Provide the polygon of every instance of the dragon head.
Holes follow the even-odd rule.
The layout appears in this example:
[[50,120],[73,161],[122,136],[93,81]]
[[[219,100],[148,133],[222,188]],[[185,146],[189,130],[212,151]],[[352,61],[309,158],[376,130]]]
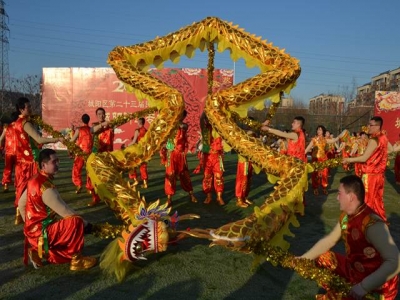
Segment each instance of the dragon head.
[[120,248],[122,249],[124,254],[122,258],[133,262],[137,260],[146,260],[145,254],[161,252],[166,251],[170,236],[174,239],[176,238],[176,228],[179,220],[198,218],[199,216],[190,214],[178,217],[177,211],[173,215],[169,215],[171,208],[166,206],[167,204],[160,205],[158,200],[147,206],[145,201],[141,201],[139,206],[138,213],[135,217],[137,221],[141,222],[139,225],[135,226],[131,224],[128,229],[122,232],[123,241],[119,241]]
[[169,238],[167,229],[167,225],[163,221],[159,221],[148,219],[148,220],[134,228],[132,225],[129,227],[130,233],[125,232],[122,234],[125,240],[123,244],[124,254],[123,258],[132,262],[139,260],[146,260],[144,255],[150,253],[154,253],[166,251]]

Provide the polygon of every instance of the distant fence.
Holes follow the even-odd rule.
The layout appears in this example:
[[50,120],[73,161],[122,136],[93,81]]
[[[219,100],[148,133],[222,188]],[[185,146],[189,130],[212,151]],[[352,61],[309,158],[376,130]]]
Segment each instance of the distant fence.
[[344,114],[345,115],[308,115],[306,121],[306,128],[308,132],[312,135],[316,132],[317,125],[322,125],[326,127],[329,131],[335,135],[339,134],[342,130],[346,129],[352,132],[358,132],[362,131],[362,127],[367,125],[371,117],[373,117],[373,108],[367,110],[360,113],[348,115]]

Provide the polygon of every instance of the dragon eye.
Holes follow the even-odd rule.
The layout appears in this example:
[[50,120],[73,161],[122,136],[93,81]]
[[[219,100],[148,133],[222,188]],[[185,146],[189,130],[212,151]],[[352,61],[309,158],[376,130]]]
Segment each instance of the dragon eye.
[[142,243],[138,243],[135,247],[135,253],[140,254],[142,253],[143,249],[143,245]]
[[162,221],[167,225],[168,227],[170,223],[171,222],[167,219],[166,219]]

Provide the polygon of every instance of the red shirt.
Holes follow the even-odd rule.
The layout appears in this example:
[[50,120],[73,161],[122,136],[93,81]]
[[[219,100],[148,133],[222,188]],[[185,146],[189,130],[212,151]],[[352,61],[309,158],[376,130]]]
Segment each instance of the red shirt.
[[26,122],[29,121],[29,117],[19,116],[19,117],[15,123],[15,127],[14,127],[16,139],[17,147],[16,156],[17,154],[17,161],[24,162],[33,162],[34,158],[32,149],[30,141],[30,136],[25,132],[24,128],[23,128]]
[[79,132],[77,141],[77,145],[81,148],[84,153],[91,153],[93,145],[93,139],[92,135],[90,131],[90,127],[87,125],[83,125],[83,126],[79,128]]
[[362,170],[363,174],[384,174],[386,168],[387,162],[387,156],[388,140],[386,135],[381,132],[373,135],[370,139],[375,139],[378,145],[372,154],[364,164],[362,164]]
[[49,177],[40,172],[33,176],[29,181],[27,187],[26,217],[25,218],[24,231],[26,238],[34,240],[38,238],[42,235],[43,222],[50,223],[52,220],[51,216],[51,211],[43,201],[42,197],[43,193],[46,189],[55,187],[51,181],[50,181]]
[[142,137],[144,137],[147,131],[148,130],[144,127],[142,127],[135,130],[138,130],[139,133],[138,134],[137,141],[135,142],[139,142],[140,141]]
[[10,124],[5,126],[4,128],[5,132],[5,153],[9,155],[16,155],[17,148],[16,150],[17,142],[15,132],[15,124],[14,122]]
[[[341,214],[340,219],[342,238],[345,245],[347,261],[346,262],[346,268],[350,278],[351,284],[356,284],[360,282],[369,275],[377,270],[383,262],[383,259],[375,247],[367,240],[366,233],[367,228],[377,222],[382,222],[371,217],[371,214],[376,214],[370,207],[364,204],[354,216],[348,216],[344,213]],[[398,278],[396,276],[384,283],[380,293],[389,298],[390,295],[397,294],[397,286]]]
[[287,155],[295,157],[305,162],[307,162],[306,156],[305,153],[305,137],[304,133],[302,129],[300,129],[294,132],[298,135],[298,137],[297,141],[290,139],[288,139],[288,144]]
[[186,130],[183,128],[179,128],[176,134],[174,142],[175,144],[175,149],[181,152],[185,151],[187,146],[187,130]]
[[[98,143],[98,147],[97,152],[101,153],[102,152],[109,152],[113,151],[114,131],[114,129],[110,127],[105,127],[107,128],[101,128],[101,130],[94,134],[97,135]],[[93,123],[94,126],[100,124],[98,123]]]

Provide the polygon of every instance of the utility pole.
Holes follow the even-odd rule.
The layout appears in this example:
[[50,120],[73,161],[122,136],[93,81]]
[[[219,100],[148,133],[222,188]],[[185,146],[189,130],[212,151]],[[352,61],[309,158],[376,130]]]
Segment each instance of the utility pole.
[[8,96],[9,98],[10,84],[9,66],[8,57],[9,42],[8,38],[9,34],[9,29],[7,24],[8,22],[8,16],[5,10],[5,2],[2,0],[0,0],[0,15],[1,45],[1,51],[0,80],[1,80],[0,85],[1,90],[0,92],[1,110],[1,114],[3,114],[5,109],[10,105],[6,101]]

